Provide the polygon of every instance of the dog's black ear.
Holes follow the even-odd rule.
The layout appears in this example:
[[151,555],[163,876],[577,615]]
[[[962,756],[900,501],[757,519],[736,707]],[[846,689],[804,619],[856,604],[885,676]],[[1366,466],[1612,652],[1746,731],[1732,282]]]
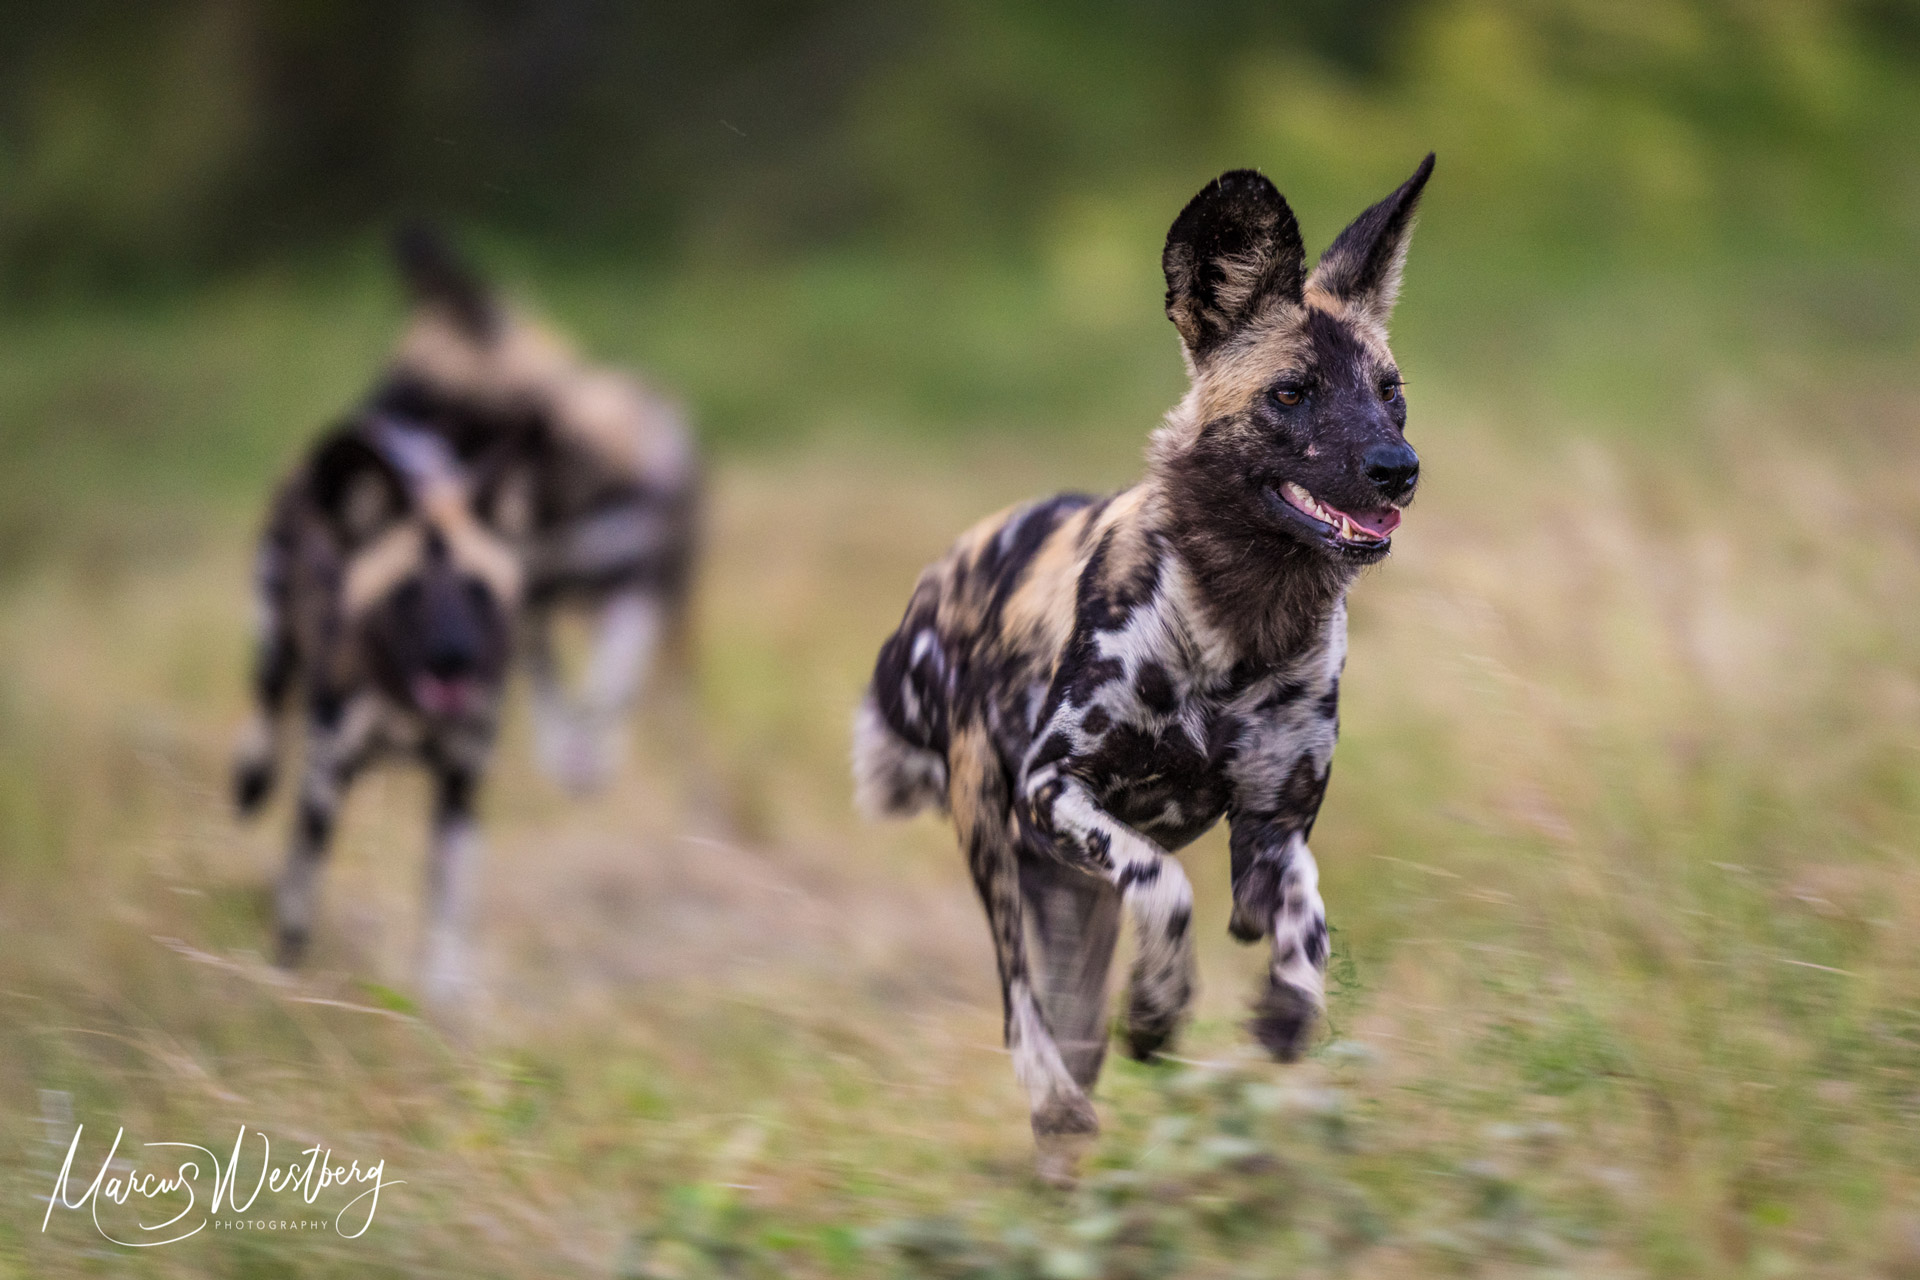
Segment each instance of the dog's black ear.
[[501,318],[490,289],[437,229],[423,223],[411,223],[397,230],[393,243],[397,266],[415,305],[440,308],[468,335],[479,342],[490,342],[498,330]]
[[552,433],[543,419],[531,416],[504,424],[495,436],[462,460],[468,472],[472,508],[484,523],[510,541],[520,542],[533,533],[542,515],[543,497],[540,480],[554,445]]
[[316,507],[323,513],[348,548],[364,545],[407,511],[408,499],[406,485],[390,463],[350,425],[334,431],[318,445],[307,467],[308,492]]
[[1305,275],[1304,248],[1295,216],[1282,195],[1266,177],[1252,170],[1237,170],[1221,175],[1192,199],[1172,225],[1162,257],[1167,284],[1166,309],[1194,358],[1203,356],[1265,306],[1275,301],[1300,302]]
[[1433,168],[1434,154],[1429,153],[1412,176],[1388,197],[1368,209],[1346,228],[1323,254],[1313,273],[1312,284],[1385,325],[1397,298],[1418,202]]

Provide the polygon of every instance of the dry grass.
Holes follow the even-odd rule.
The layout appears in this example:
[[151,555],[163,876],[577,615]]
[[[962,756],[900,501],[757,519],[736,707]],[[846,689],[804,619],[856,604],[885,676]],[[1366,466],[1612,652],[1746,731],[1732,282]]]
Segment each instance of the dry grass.
[[[239,711],[245,530],[215,517],[131,566],[56,555],[8,587],[0,617],[0,856],[0,1267],[25,1275],[604,1275],[621,1268],[748,1274],[1154,1274],[1100,1218],[1103,1190],[1062,1201],[1030,1181],[1024,1114],[998,1040],[991,956],[957,856],[936,824],[864,829],[851,816],[843,765],[847,711],[918,567],[979,512],[1041,489],[1124,480],[1130,447],[1090,464],[1000,443],[929,454],[829,446],[723,470],[703,612],[699,713],[657,719],[613,795],[573,806],[533,777],[518,716],[489,803],[482,999],[462,1028],[429,1026],[406,1000],[424,822],[419,779],[384,774],[355,794],[333,863],[315,964],[293,982],[262,966],[263,894],[283,832],[235,828],[224,809],[224,753]],[[1227,1066],[1151,1070],[1116,1062],[1098,1098],[1111,1126],[1093,1179],[1152,1169],[1182,1275],[1263,1275],[1290,1257],[1308,1274],[1913,1275],[1920,1266],[1920,885],[1913,872],[1920,793],[1920,459],[1793,442],[1732,400],[1695,451],[1638,452],[1577,441],[1524,455],[1466,410],[1439,407],[1422,420],[1429,481],[1394,559],[1358,587],[1336,778],[1316,838],[1339,957],[1333,1043],[1297,1069],[1245,1062],[1236,1022],[1260,961],[1225,940],[1225,845],[1216,832],[1186,855],[1200,899],[1205,990],[1185,1055]],[[139,1255],[108,1249],[78,1214],[37,1230],[56,1157],[38,1117],[65,1096],[88,1129],[222,1146],[239,1123],[384,1159],[400,1178],[364,1239],[202,1238]],[[1247,1198],[1207,1160],[1209,1129],[1266,1143],[1304,1173],[1298,1213]],[[1216,1088],[1289,1088],[1243,1124]]]

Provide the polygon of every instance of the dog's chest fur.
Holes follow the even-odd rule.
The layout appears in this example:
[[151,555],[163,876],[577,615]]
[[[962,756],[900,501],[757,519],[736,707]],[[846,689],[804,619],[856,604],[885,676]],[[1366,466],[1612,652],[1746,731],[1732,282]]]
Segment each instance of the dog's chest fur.
[[1238,802],[1273,800],[1324,778],[1335,738],[1338,682],[1345,651],[1345,610],[1338,604],[1304,649],[1275,667],[1236,658],[1234,646],[1206,625],[1181,562],[1168,551],[1151,596],[1095,624],[1085,609],[1054,684],[1055,697],[1033,729],[1035,744],[1022,762],[1022,775],[1056,760],[1089,785],[1102,809],[1171,850],[1193,841]]
[[[1345,613],[1341,597],[1332,597],[1299,646],[1277,661],[1250,658],[1249,647],[1210,619],[1192,573],[1158,523],[1159,503],[1142,487],[1102,501],[1063,495],[984,521],[924,576],[902,626],[883,650],[875,679],[875,696],[895,731],[914,745],[944,755],[951,733],[973,719],[983,723],[1017,798],[1050,767],[1083,780],[1104,810],[1169,850],[1188,844],[1236,805],[1267,813],[1298,809],[1310,824],[1333,750],[1339,675],[1345,654]],[[1032,838],[1044,838],[1044,824],[1027,823]]]

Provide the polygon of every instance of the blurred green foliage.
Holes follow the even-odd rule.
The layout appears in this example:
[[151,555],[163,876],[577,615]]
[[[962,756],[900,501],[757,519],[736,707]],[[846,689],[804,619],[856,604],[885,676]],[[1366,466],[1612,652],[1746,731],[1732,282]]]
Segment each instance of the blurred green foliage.
[[1549,422],[1662,442],[1697,440],[1729,394],[1820,407],[1822,427],[1886,421],[1865,398],[1905,377],[1920,325],[1920,10],[1915,0],[1436,0],[986,3],[526,4],[193,0],[0,6],[0,475],[0,574],[80,530],[113,543],[116,519],[147,547],[158,515],[224,500],[249,506],[316,428],[361,393],[393,335],[400,303],[378,244],[397,217],[426,213],[454,227],[489,269],[601,357],[634,364],[683,397],[715,450],[832,435],[931,441],[982,430],[1052,444],[1095,437],[1124,460],[1183,381],[1160,301],[1159,248],[1172,215],[1211,174],[1254,163],[1278,179],[1317,245],[1435,149],[1440,157],[1394,338],[1423,410],[1470,405],[1522,434]]
[[1443,159],[1432,208],[1477,271],[1590,270],[1711,253],[1899,260],[1920,241],[1920,12],[1910,0],[1442,0],[976,3],[893,6],[871,0],[735,3],[315,3],[310,0],[82,0],[58,6],[6,0],[0,21],[0,283],[16,294],[173,280],[337,243],[413,210],[564,246],[664,259],[770,257],[863,245],[931,257],[1040,253],[1065,240],[1087,259],[1163,226],[1201,180],[1225,167],[1257,163],[1308,203],[1358,208],[1432,147]]

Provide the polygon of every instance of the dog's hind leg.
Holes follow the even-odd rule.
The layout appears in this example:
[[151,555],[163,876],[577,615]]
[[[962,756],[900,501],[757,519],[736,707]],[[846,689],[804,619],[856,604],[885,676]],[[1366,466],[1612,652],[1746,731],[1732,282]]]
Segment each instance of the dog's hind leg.
[[552,609],[532,622],[530,642],[530,665],[534,676],[541,763],[547,774],[572,791],[589,792],[603,786],[620,765],[626,719],[651,668],[667,627],[667,610],[652,591],[635,588],[617,592],[599,607],[589,651],[576,696],[569,696],[551,644]]
[[1081,1088],[1090,1092],[1099,1074],[1108,1043],[1108,977],[1120,927],[1120,896],[1108,882],[1044,856],[1022,858],[1019,877],[1042,965],[1041,998],[1048,1023],[1067,1068]]
[[1063,1184],[1074,1179],[1079,1158],[1098,1132],[1098,1119],[1083,1090],[1061,1056],[1035,991],[1028,963],[1020,871],[1010,818],[1010,788],[1003,768],[979,729],[957,731],[949,748],[950,808],[992,933],[1003,998],[1004,1033],[1018,1079],[1027,1093],[1038,1153],[1038,1171],[1045,1180]]

